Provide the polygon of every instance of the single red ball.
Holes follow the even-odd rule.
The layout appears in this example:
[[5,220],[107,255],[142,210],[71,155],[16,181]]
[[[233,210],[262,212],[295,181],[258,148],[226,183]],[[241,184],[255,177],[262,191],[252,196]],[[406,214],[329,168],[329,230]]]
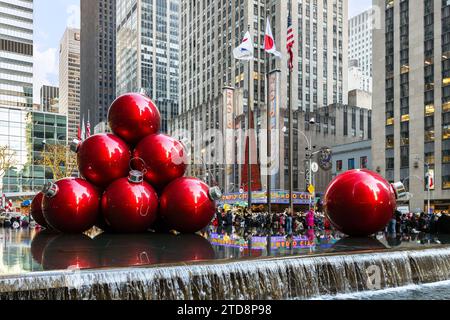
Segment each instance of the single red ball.
[[112,104],[109,110],[108,117],[109,126],[114,133],[131,145],[135,145],[142,139],[148,135],[159,132],[161,125],[161,116],[159,111],[151,99],[144,95],[137,93],[128,93],[117,98]]
[[324,206],[326,213],[334,227],[345,234],[351,236],[369,236],[382,230],[392,218],[396,208],[396,195],[392,186],[381,176],[373,172],[366,170],[352,170],[340,175],[332,181],[327,190],[325,195]]
[[145,180],[157,189],[161,190],[172,181],[183,176],[187,168],[187,154],[182,143],[173,138],[163,134],[154,134],[146,137],[139,143],[134,151],[134,155],[133,166],[138,169],[145,172]]
[[102,211],[105,221],[112,230],[116,232],[131,233],[144,232],[151,228],[157,217],[158,203],[158,197],[156,192],[148,183],[144,182],[137,183],[131,182],[126,178],[122,178],[111,184],[106,190],[102,198]]
[[159,212],[163,223],[173,230],[184,233],[194,233],[206,227],[211,221],[215,212],[215,202],[210,197],[209,186],[198,179],[184,177],[176,180],[169,184],[164,190],[160,199],[160,208]]
[[42,259],[43,270],[86,269],[92,269],[101,267],[100,253],[94,241],[87,236],[82,234],[73,234],[69,235],[60,235],[48,243],[43,252]]
[[77,155],[79,172],[87,180],[97,186],[106,188],[109,184],[118,179],[128,175],[130,163],[131,153],[126,143],[115,135],[109,134],[99,134],[90,137],[81,144],[78,150]]
[[43,206],[43,213],[46,220],[51,227],[63,233],[82,233],[92,228],[97,221],[100,210],[100,196],[97,188],[85,180],[77,178],[67,178],[58,181],[50,186],[48,191],[44,191]]
[[48,229],[49,227],[48,223],[47,222],[44,217],[42,209],[42,202],[44,195],[42,192],[39,192],[34,198],[32,201],[31,206],[31,215],[32,217],[38,224],[44,228]]

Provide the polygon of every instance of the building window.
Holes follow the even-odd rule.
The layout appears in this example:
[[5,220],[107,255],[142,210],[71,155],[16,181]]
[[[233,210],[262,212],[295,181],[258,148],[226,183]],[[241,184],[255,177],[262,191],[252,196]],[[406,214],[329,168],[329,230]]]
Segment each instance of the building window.
[[362,157],[360,159],[360,168],[363,169],[367,169],[368,167],[368,157],[366,156]]
[[336,163],[336,168],[337,172],[338,172],[342,171],[343,167],[343,161],[341,160],[337,160]]
[[355,169],[355,159],[353,158],[351,159],[349,159],[348,162],[348,170],[352,170]]

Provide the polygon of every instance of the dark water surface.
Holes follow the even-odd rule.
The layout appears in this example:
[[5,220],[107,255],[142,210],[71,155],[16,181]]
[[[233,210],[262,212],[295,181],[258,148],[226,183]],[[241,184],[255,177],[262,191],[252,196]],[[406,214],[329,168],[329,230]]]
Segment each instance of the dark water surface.
[[229,234],[223,231],[219,233],[212,229],[202,235],[141,234],[134,235],[100,234],[96,236],[78,235],[60,235],[32,229],[13,230],[0,228],[0,276],[17,275],[32,272],[72,269],[88,269],[143,266],[178,263],[179,264],[196,261],[237,260],[245,260],[267,257],[310,256],[311,255],[358,251],[373,251],[433,247],[450,242],[448,237],[424,235],[389,237],[380,234],[377,238],[351,239],[335,233],[316,233],[312,232],[290,239],[285,236],[255,236],[248,238],[241,237],[239,232]]

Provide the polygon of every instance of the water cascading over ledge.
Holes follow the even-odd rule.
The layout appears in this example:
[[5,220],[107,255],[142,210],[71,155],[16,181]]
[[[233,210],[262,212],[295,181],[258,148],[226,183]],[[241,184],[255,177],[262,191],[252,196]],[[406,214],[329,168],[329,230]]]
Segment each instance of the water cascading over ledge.
[[[0,299],[60,299],[64,300],[83,299],[131,299],[135,300],[144,299],[192,299],[197,300],[210,299],[275,299],[310,298],[318,296],[397,287],[413,284],[436,282],[450,279],[450,246],[434,249],[337,255],[254,260],[235,262],[141,268],[50,272],[36,273],[14,277],[0,277]],[[378,285],[374,271],[379,270]]]

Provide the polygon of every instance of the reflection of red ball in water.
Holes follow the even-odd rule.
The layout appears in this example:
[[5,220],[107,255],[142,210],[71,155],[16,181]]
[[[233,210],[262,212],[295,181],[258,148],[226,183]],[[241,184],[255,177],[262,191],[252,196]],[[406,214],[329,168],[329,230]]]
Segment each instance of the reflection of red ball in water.
[[325,210],[331,222],[336,229],[350,236],[366,236],[371,235],[382,230],[392,218],[396,207],[396,194],[394,188],[383,178],[377,174],[366,170],[352,170],[342,174],[333,180],[326,191],[324,204]]
[[160,199],[160,209],[159,211],[161,219],[166,226],[173,230],[184,233],[194,233],[206,227],[211,221],[215,212],[215,203],[210,197],[210,191],[208,186],[200,180],[193,178],[179,178],[168,185],[163,192]]
[[102,210],[103,216],[107,224],[113,231],[131,233],[144,232],[151,228],[157,217],[158,203],[158,196],[152,187],[147,182],[132,182],[127,178],[123,178],[116,181],[109,186],[102,197]]
[[59,234],[54,232],[50,230],[43,230],[39,232],[33,237],[33,238],[31,242],[31,249],[30,247],[31,254],[33,258],[37,263],[42,264],[43,254],[44,250],[48,243],[49,243],[55,238],[59,236]]
[[151,234],[123,235],[125,234],[102,234],[94,239],[101,248],[100,254],[102,267],[117,267],[142,266],[156,264],[158,261],[155,252],[155,245]]
[[157,189],[161,190],[172,181],[183,176],[185,173],[187,166],[187,154],[182,143],[175,139],[166,135],[160,134],[154,134],[146,137],[139,143],[134,151],[134,155],[133,166],[140,171],[145,171],[145,180]]
[[128,173],[131,154],[127,144],[119,138],[111,134],[99,134],[90,137],[81,144],[77,152],[78,166],[80,172],[82,176],[95,185],[101,187],[106,187],[111,183],[119,178],[126,177]]
[[59,231],[65,233],[81,233],[92,228],[97,221],[100,207],[100,196],[98,190],[88,182],[82,179],[76,178],[67,178],[58,181],[50,186],[44,191],[43,206],[44,217],[50,226]]
[[112,104],[109,110],[108,116],[108,120],[110,127],[115,134],[131,145],[135,145],[142,139],[148,135],[159,132],[161,124],[161,117],[159,111],[151,99],[144,95],[136,93],[129,93],[118,97]]
[[42,202],[44,195],[42,192],[39,192],[34,198],[32,201],[31,206],[31,215],[32,217],[38,224],[44,228],[48,229],[49,227],[48,223],[47,222],[44,217],[42,209]]
[[44,250],[42,263],[44,270],[82,269],[100,268],[100,263],[99,252],[94,241],[85,235],[80,234],[78,235],[61,235],[55,238],[48,244]]
[[201,236],[189,234],[178,235],[180,236],[166,235],[156,235],[160,244],[160,256],[159,263],[191,262],[198,261],[213,260],[215,257],[215,252],[210,242]]

